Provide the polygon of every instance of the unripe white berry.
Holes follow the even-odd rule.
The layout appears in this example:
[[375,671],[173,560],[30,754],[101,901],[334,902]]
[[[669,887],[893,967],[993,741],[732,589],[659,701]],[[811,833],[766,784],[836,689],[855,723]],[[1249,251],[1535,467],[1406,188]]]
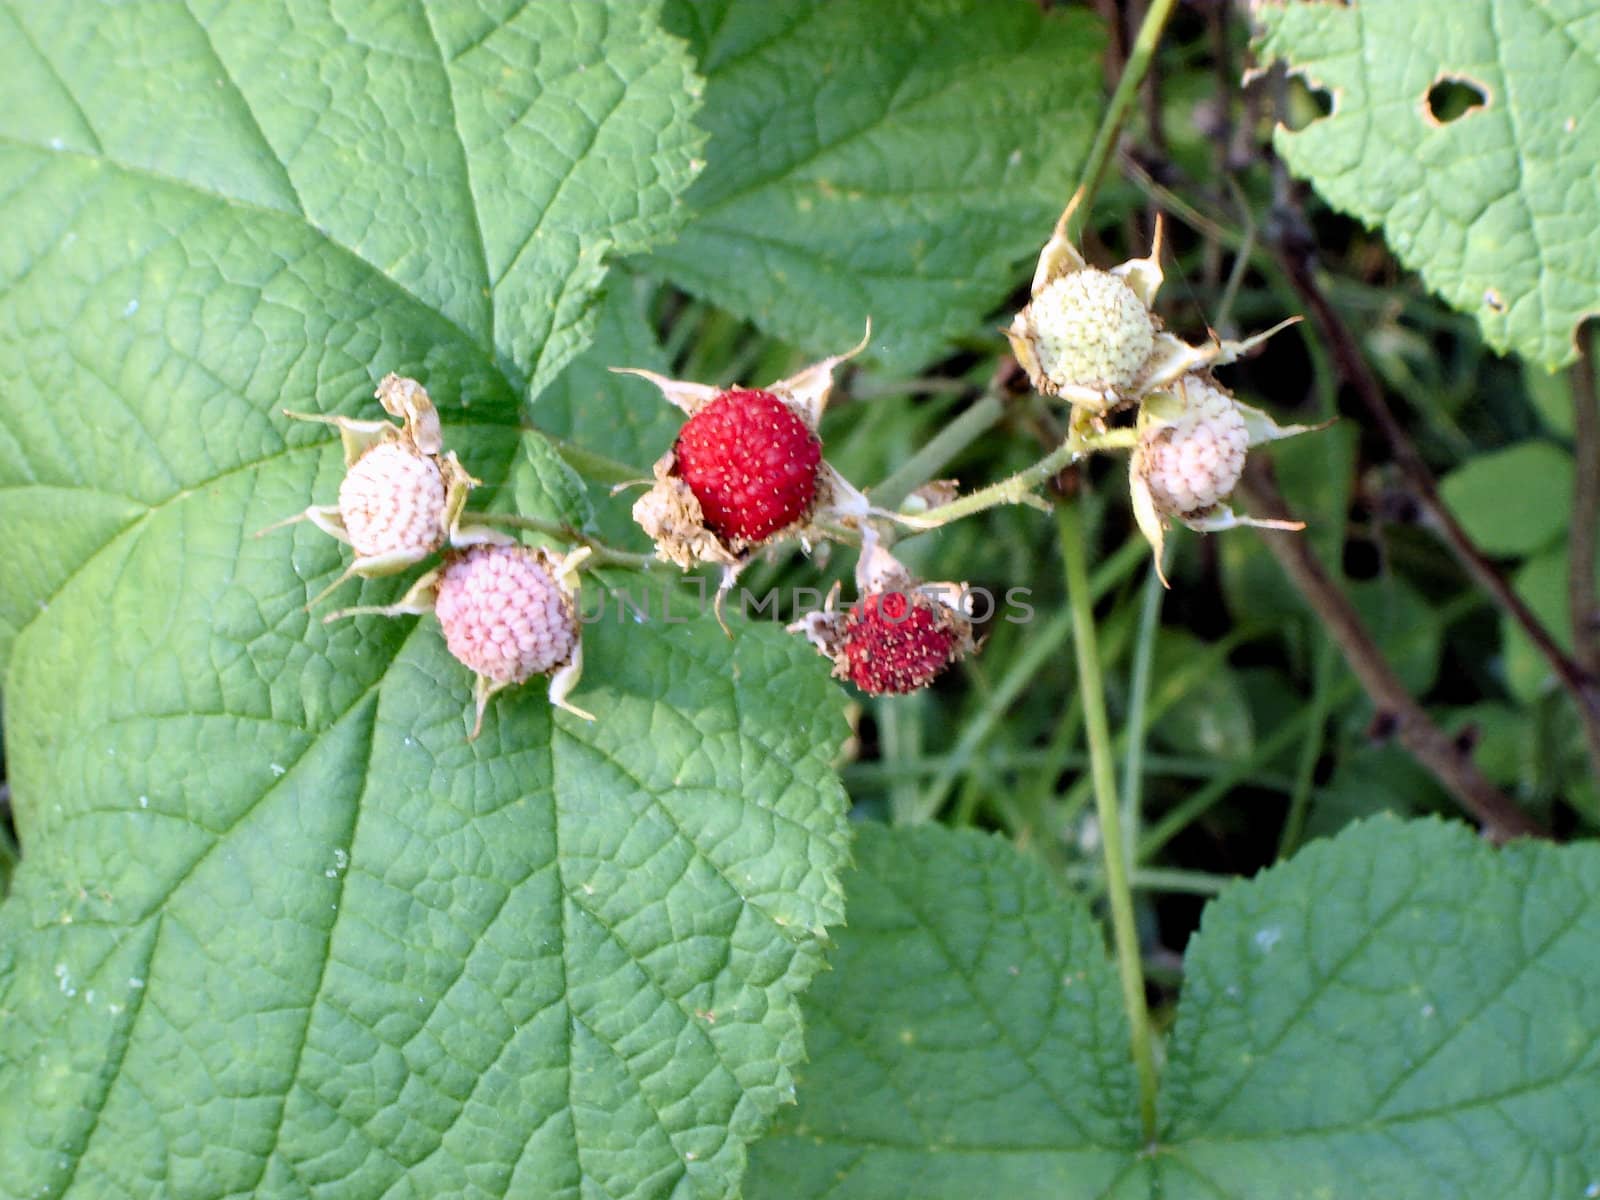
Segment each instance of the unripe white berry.
[[1245,420],[1230,394],[1205,379],[1190,377],[1182,383],[1186,408],[1173,423],[1151,427],[1142,433],[1135,468],[1141,471],[1158,512],[1181,517],[1206,511],[1229,496],[1241,477],[1249,441]]
[[350,468],[339,490],[339,510],[348,539],[359,556],[407,555],[419,559],[437,548],[445,538],[443,518],[446,504],[446,487],[439,467],[432,457],[421,455],[396,442],[383,442],[366,451]]
[[549,673],[571,661],[580,632],[573,604],[534,551],[513,545],[479,545],[451,558],[438,580],[435,608],[449,651],[476,674],[502,685],[522,682],[536,675]]
[[1122,278],[1090,267],[1066,274],[1049,283],[1032,301],[1029,310],[1034,352],[1041,372],[1058,387],[1123,388],[1133,383],[1153,350],[1155,329],[1148,309]]

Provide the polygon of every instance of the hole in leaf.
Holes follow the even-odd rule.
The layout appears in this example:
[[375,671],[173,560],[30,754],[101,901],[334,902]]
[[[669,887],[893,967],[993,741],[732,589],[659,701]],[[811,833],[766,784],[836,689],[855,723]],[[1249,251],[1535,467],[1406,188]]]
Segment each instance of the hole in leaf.
[[1437,124],[1447,124],[1487,104],[1487,95],[1483,88],[1469,80],[1458,78],[1442,78],[1430,88],[1426,98],[1427,111]]
[[1333,93],[1329,89],[1312,83],[1298,75],[1290,75],[1282,118],[1287,128],[1297,131],[1324,117],[1332,115],[1335,106]]

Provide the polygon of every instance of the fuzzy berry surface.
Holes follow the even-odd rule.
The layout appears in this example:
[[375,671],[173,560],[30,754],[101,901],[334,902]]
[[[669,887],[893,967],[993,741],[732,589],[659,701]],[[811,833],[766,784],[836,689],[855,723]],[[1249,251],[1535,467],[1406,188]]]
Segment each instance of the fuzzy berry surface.
[[1228,392],[1202,381],[1192,381],[1184,388],[1189,407],[1179,421],[1156,432],[1142,448],[1143,469],[1150,493],[1159,511],[1180,516],[1204,512],[1231,495],[1242,474],[1248,449],[1248,431],[1242,414]]
[[571,659],[580,632],[570,601],[537,556],[521,546],[480,545],[452,557],[441,573],[434,607],[450,653],[477,674],[503,684],[518,683],[560,667]]
[[1052,281],[1030,304],[1037,359],[1042,372],[1058,386],[1126,387],[1135,380],[1154,347],[1154,327],[1148,311],[1124,280],[1107,272],[1085,268]]
[[737,390],[722,393],[688,420],[682,428],[675,447],[676,471],[700,503],[706,527],[725,541],[761,542],[810,514],[815,498],[817,473],[821,458],[820,441],[802,419],[772,393],[759,390]]
[[927,686],[952,662],[957,650],[957,635],[940,621],[931,603],[924,598],[911,598],[900,592],[870,594],[857,602],[847,613],[840,649],[848,679],[867,694],[905,694]]
[[440,546],[446,533],[442,525],[447,495],[440,470],[434,460],[390,441],[370,448],[351,466],[339,490],[339,509],[346,531],[357,554],[366,557],[395,554],[412,556],[419,559]]

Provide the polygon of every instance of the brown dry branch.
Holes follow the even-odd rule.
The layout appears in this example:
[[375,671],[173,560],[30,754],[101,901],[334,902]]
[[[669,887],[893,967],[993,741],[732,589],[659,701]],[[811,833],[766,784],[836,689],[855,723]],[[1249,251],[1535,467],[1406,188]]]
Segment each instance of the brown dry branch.
[[1473,542],[1440,496],[1434,476],[1387,402],[1381,384],[1365,358],[1354,335],[1316,280],[1309,240],[1295,231],[1301,226],[1297,214],[1279,214],[1276,253],[1290,281],[1325,340],[1344,379],[1351,385],[1383,436],[1428,525],[1444,541],[1468,576],[1492,598],[1520,627],[1549,666],[1576,706],[1591,758],[1600,773],[1600,680],[1558,645],[1547,628],[1509,584],[1505,577]]
[[[1256,531],[1320,620],[1379,712],[1375,727],[1391,731],[1416,760],[1432,773],[1462,807],[1480,822],[1485,836],[1498,843],[1517,836],[1549,836],[1540,824],[1518,807],[1483,775],[1472,759],[1470,749],[1436,725],[1406,689],[1368,631],[1352,603],[1329,576],[1304,535],[1267,530]],[[1255,457],[1248,462],[1243,484],[1254,514],[1279,519],[1293,519],[1265,460]]]
[[1571,371],[1576,468],[1570,541],[1568,596],[1576,659],[1592,676],[1600,676],[1600,608],[1595,585],[1597,523],[1600,519],[1600,397],[1597,393],[1592,341],[1588,327],[1579,331],[1580,359]]

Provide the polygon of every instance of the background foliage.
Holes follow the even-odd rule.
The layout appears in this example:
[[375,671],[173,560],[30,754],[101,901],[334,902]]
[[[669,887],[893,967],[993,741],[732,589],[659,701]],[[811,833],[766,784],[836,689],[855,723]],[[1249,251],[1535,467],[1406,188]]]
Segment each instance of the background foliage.
[[[925,577],[1031,589],[1032,621],[989,623],[985,649],[926,694],[866,702],[828,681],[826,663],[771,623],[608,619],[586,629],[585,723],[552,713],[536,686],[497,699],[480,742],[465,743],[469,682],[428,619],[322,624],[301,607],[344,567],[341,548],[312,530],[249,536],[338,488],[337,444],[280,407],[372,417],[375,379],[393,369],[427,384],[486,504],[644,546],[612,484],[647,474],[677,422],[623,364],[719,383],[762,383],[875,332],[823,426],[830,462],[883,498],[943,476],[977,487],[1033,462],[1060,439],[1063,413],[1024,392],[999,334],[1080,168],[1144,6],[992,0],[45,5],[0,3],[0,657],[10,830],[0,836],[0,1195],[972,1196],[1575,1196],[1600,1193],[1597,791],[1584,699],[1494,589],[1501,576],[1581,673],[1600,667],[1581,569],[1592,565],[1600,453],[1583,319],[1598,288],[1600,29],[1577,0],[1464,0],[1426,21],[1396,5],[1262,4],[1259,30],[1225,3],[1178,5],[1084,237],[1091,262],[1138,255],[1167,214],[1165,321],[1191,341],[1313,315],[1224,380],[1284,421],[1345,420],[1269,454],[1310,546],[1403,690],[1521,816],[1577,845],[1483,846],[1460,821],[1459,795],[1359,680],[1319,598],[1294,585],[1254,533],[1178,537],[1163,593],[1129,515],[1120,461],[1082,463],[1055,490],[1086,522],[1145,973],[1166,1052],[1156,1147],[1142,1145],[1127,1027],[1097,917],[1105,889],[1055,523],[1030,509],[998,509],[896,547]],[[849,578],[851,553],[758,564],[752,588]],[[405,579],[349,585],[338,603],[392,600]],[[613,570],[604,581],[666,596],[672,582]]]

